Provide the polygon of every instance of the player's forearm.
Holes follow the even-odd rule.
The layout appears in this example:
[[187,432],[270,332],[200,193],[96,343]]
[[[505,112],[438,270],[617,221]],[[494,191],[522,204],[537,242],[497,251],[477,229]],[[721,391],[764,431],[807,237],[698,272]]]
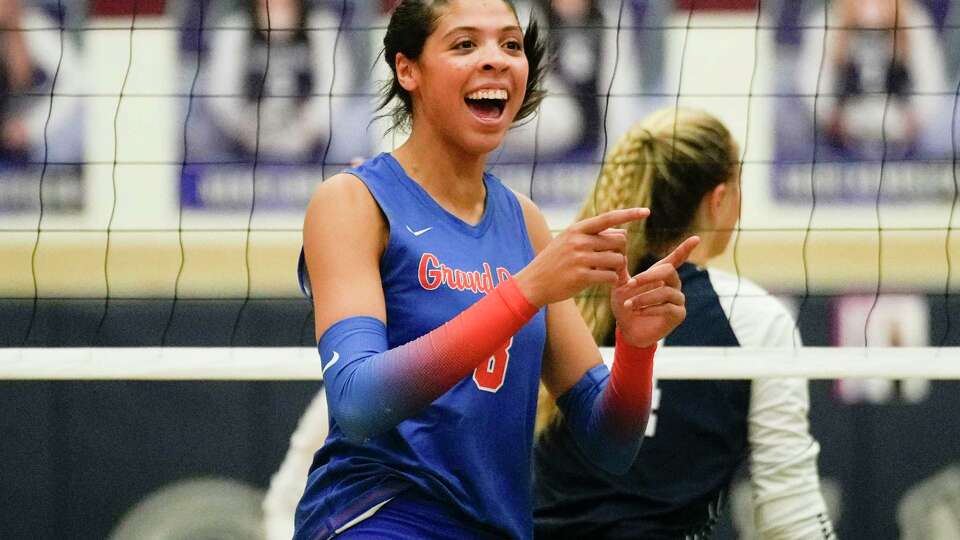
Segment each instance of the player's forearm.
[[754,514],[756,527],[762,538],[790,540],[833,538],[833,529],[820,488],[815,461],[819,448],[814,441],[809,449],[792,459],[783,461],[778,465],[768,464],[759,468],[755,459],[752,468],[751,478],[754,491],[755,510]]
[[622,474],[630,468],[641,445],[649,416],[652,391],[652,370],[655,347],[639,348],[628,345],[618,334],[612,374],[602,364],[588,371],[581,380],[558,400],[558,405],[564,413],[567,426],[581,450],[599,467],[612,474]]
[[760,505],[755,510],[759,538],[766,540],[836,540],[837,536],[834,530],[832,521],[823,506],[815,507],[795,507],[791,504],[794,513],[789,517],[784,513],[788,511],[785,506],[778,509],[776,513],[780,514],[782,519],[776,520],[761,517],[762,514],[770,514],[772,509]]
[[326,331],[319,344],[331,414],[345,434],[353,440],[362,441],[385,431],[416,414],[456,384],[500,349],[537,313],[537,309],[524,298],[512,280],[508,280],[448,322],[414,341],[388,350],[386,329],[382,322],[369,317],[356,317],[339,322]]
[[626,441],[641,440],[649,418],[653,385],[652,381],[653,361],[656,345],[645,347],[635,347],[624,340],[618,328],[616,332],[615,355],[610,380],[604,392],[599,412],[603,428],[612,437]]

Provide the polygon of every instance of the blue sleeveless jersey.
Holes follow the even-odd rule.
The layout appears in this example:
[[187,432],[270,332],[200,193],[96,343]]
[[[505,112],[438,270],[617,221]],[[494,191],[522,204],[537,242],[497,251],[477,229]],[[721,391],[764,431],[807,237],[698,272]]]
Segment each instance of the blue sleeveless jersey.
[[[298,523],[308,518],[316,526],[297,537],[326,538],[378,504],[410,490],[453,508],[471,528],[495,535],[516,538],[532,538],[531,446],[545,333],[545,319],[543,309],[490,362],[459,382],[421,413],[400,423],[397,427],[360,444],[348,442],[332,417],[327,441],[316,454],[298,512]],[[479,300],[487,291],[528,264],[534,255],[518,199],[496,177],[485,173],[486,201],[483,218],[473,226],[447,212],[405,172],[391,155],[384,153],[349,171],[363,181],[383,212],[389,227],[389,241],[379,264],[385,298],[389,347],[400,346],[435,329]]]

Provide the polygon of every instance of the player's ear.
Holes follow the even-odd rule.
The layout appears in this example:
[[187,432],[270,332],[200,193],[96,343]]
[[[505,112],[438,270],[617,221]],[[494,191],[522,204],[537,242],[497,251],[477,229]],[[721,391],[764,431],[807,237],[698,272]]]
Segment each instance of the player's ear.
[[726,204],[728,203],[727,199],[731,194],[726,182],[722,182],[712,189],[706,196],[706,201],[710,217],[713,222],[717,222],[722,214]]
[[398,52],[395,59],[396,73],[397,80],[401,87],[408,92],[414,91],[418,86],[419,70],[416,61],[407,58],[402,52]]

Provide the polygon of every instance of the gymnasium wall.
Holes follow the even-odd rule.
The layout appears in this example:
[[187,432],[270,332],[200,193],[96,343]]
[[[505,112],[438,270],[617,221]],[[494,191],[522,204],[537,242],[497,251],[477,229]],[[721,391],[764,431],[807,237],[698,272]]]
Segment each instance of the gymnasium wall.
[[[30,167],[0,160],[6,204],[0,214],[0,296],[88,297],[113,296],[294,296],[297,290],[292,271],[299,247],[303,209],[315,184],[353,159],[392,148],[403,136],[384,136],[384,120],[372,122],[371,98],[386,68],[373,62],[383,18],[356,5],[344,19],[337,2],[320,2],[310,21],[316,43],[314,102],[300,112],[323,129],[291,131],[276,126],[290,97],[263,98],[259,105],[238,103],[243,87],[224,86],[244,51],[231,40],[243,32],[228,2],[171,3],[161,16],[81,16],[61,33],[48,1],[32,8],[30,41],[45,54],[41,67],[58,72],[52,102],[39,91],[31,105],[34,143]],[[955,70],[947,61],[949,31],[913,30],[933,73],[916,107],[926,129],[913,156],[898,154],[892,138],[887,153],[846,156],[802,140],[815,132],[813,110],[827,110],[834,90],[817,84],[817,60],[831,38],[813,26],[824,11],[811,1],[788,23],[775,2],[758,18],[755,11],[673,11],[642,23],[663,28],[633,31],[635,11],[625,7],[618,32],[618,1],[605,7],[595,74],[599,117],[583,120],[563,81],[547,80],[553,92],[538,119],[516,130],[491,160],[491,170],[542,205],[554,229],[566,227],[597,173],[599,155],[636,120],[653,109],[677,104],[704,108],[725,120],[740,143],[744,159],[742,228],[726,257],[716,263],[777,290],[937,291],[955,286],[959,239],[950,233],[956,164],[950,138]],[[586,149],[575,140],[590,122],[601,122]],[[877,108],[862,113],[894,118],[894,105]],[[926,23],[950,3],[932,1]],[[569,54],[564,69],[575,70],[585,61]],[[255,150],[241,133],[260,130]],[[37,202],[39,190],[46,200],[42,212]],[[312,141],[313,147],[296,148],[300,140]]]

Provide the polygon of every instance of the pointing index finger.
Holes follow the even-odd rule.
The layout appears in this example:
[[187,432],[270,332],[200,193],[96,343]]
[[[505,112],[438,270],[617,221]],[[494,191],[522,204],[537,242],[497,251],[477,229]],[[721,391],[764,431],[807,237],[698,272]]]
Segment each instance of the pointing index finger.
[[585,234],[597,234],[607,229],[616,227],[637,220],[646,218],[650,213],[649,209],[643,208],[630,208],[610,211],[582,220],[573,226]]
[[687,259],[700,242],[700,238],[697,236],[691,236],[684,241],[668,255],[659,261],[654,266],[661,264],[669,264],[678,269]]

